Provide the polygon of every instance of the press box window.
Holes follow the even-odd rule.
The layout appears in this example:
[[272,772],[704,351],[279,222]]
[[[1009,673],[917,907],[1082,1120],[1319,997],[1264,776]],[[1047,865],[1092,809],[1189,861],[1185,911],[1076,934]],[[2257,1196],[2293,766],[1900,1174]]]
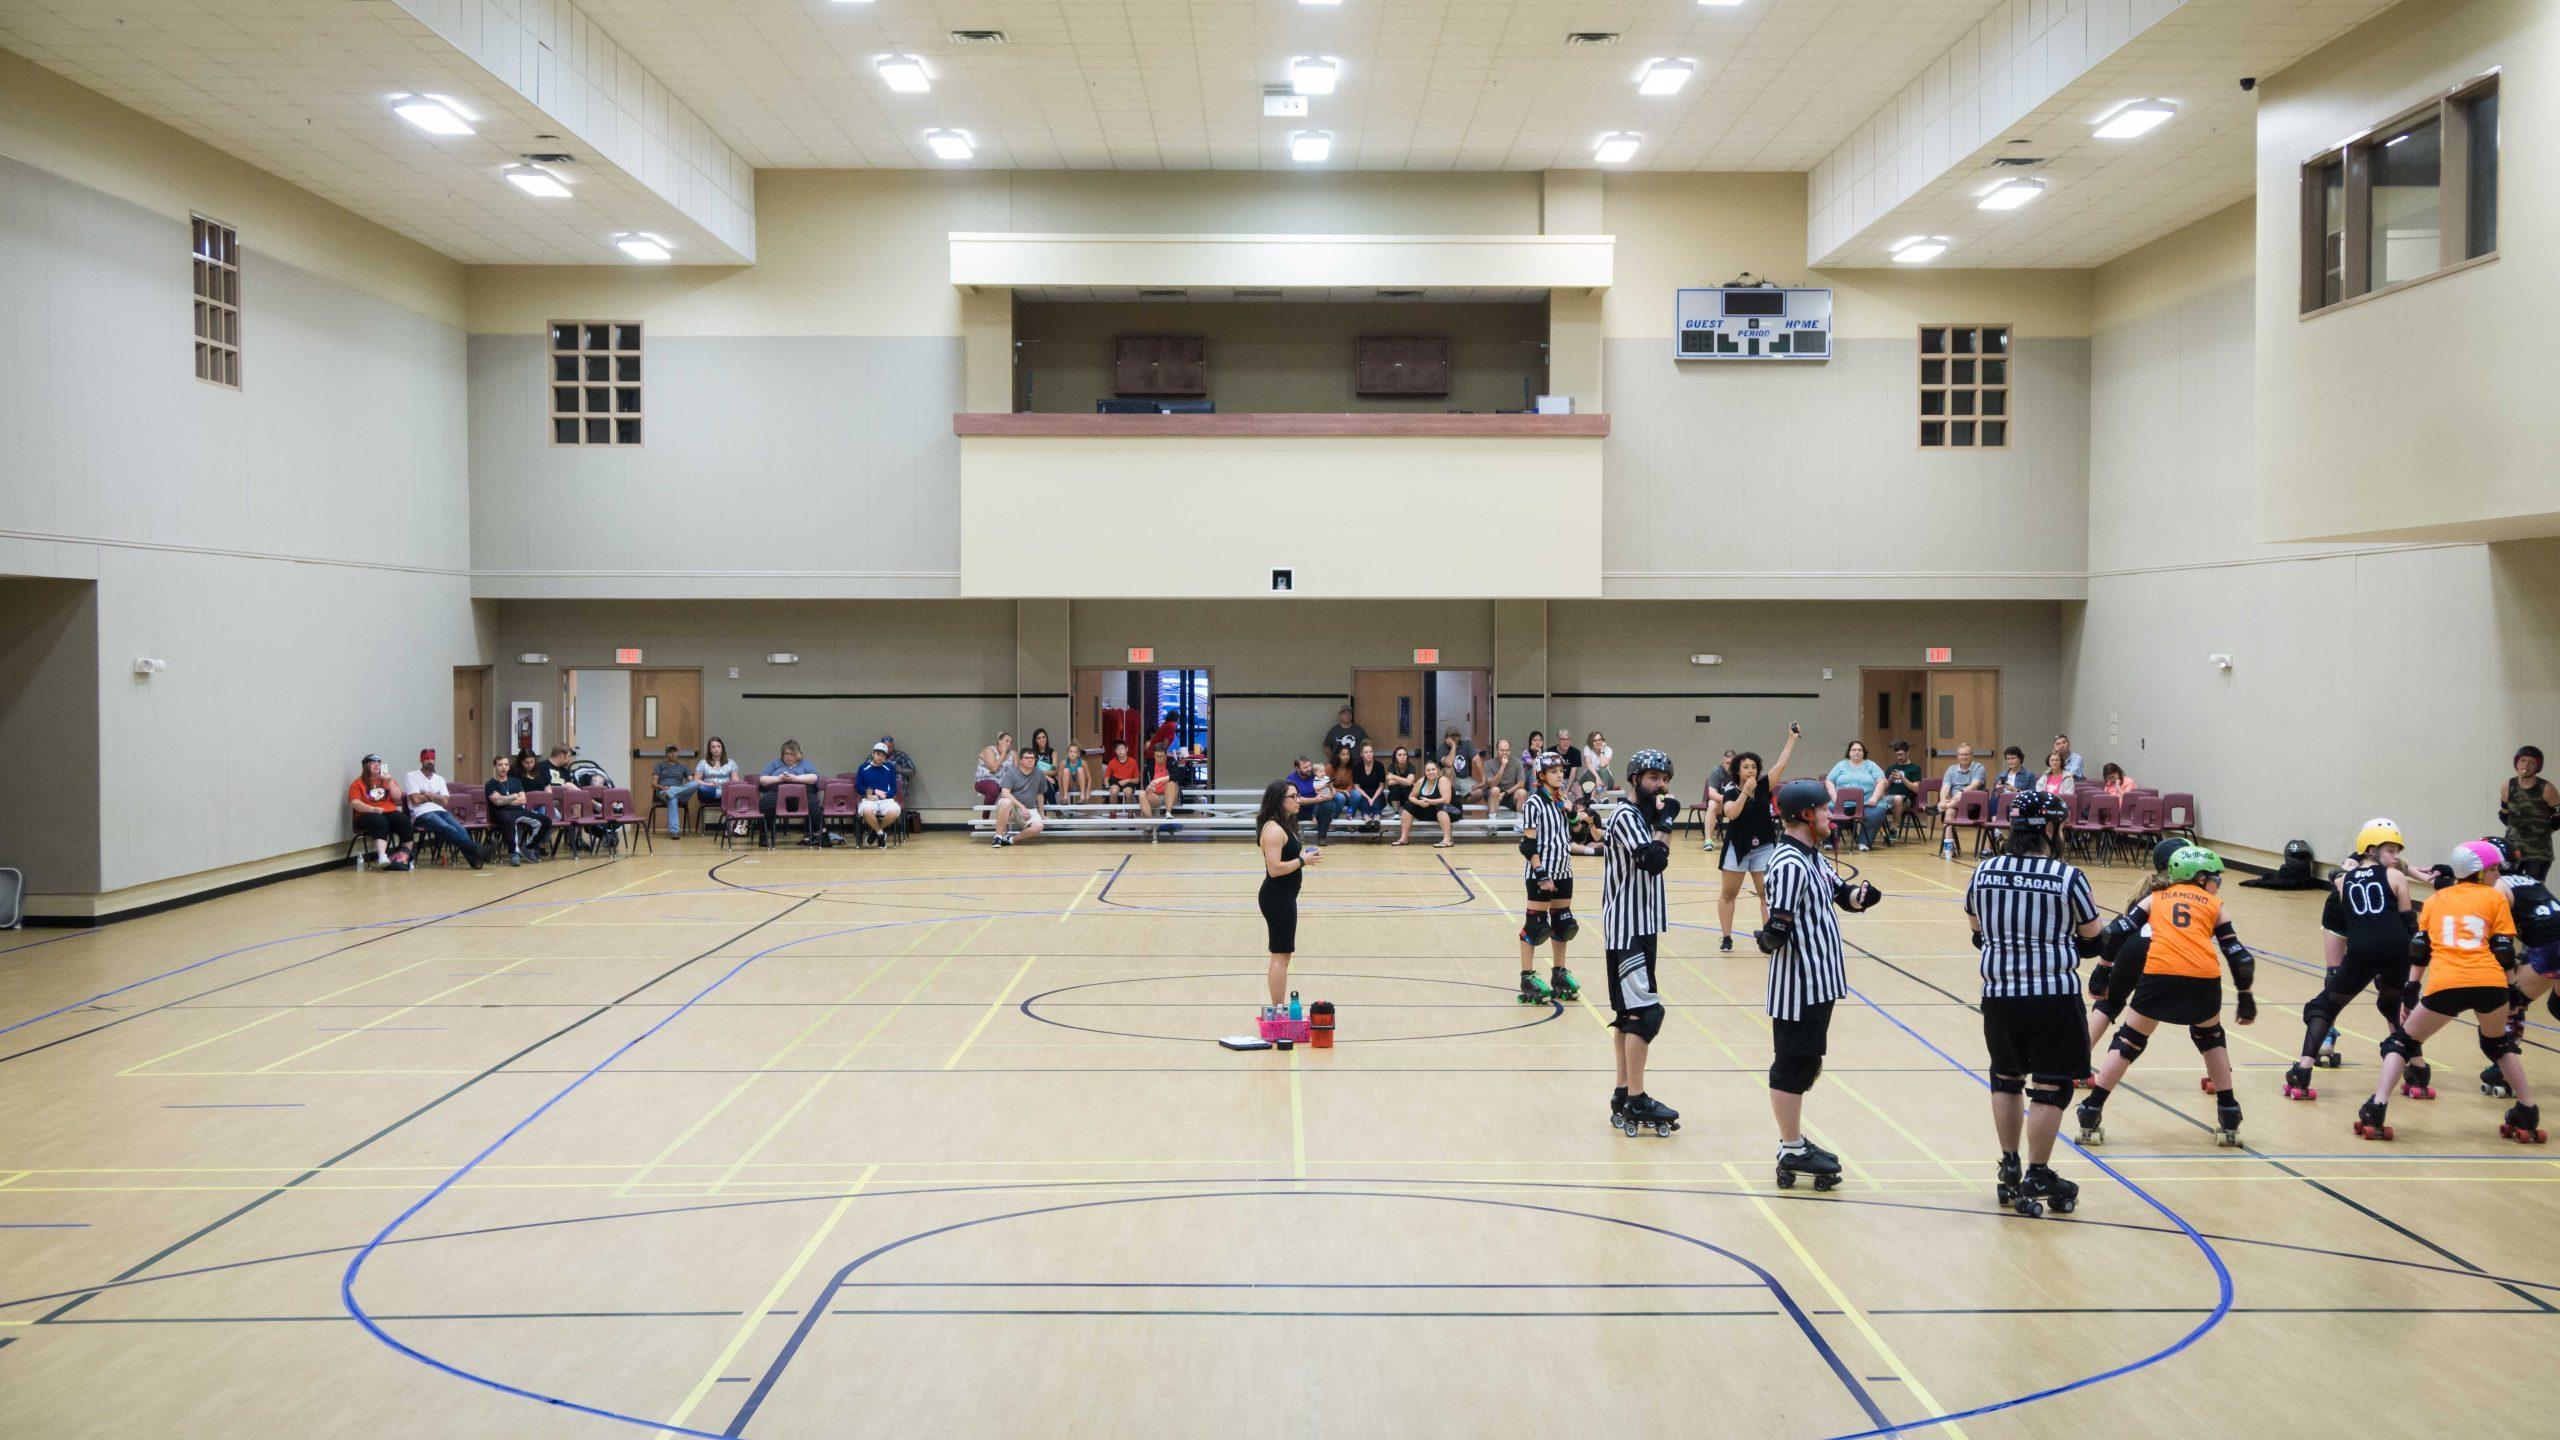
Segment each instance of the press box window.
[[555,321],[550,323],[550,423],[555,445],[638,445],[642,438],[642,330],[638,322]]
[[2306,162],[2301,173],[2302,266],[2300,308],[2304,315],[2422,281],[2497,254],[2499,78],[2494,73],[2439,95]]
[[191,217],[195,375],[200,380],[238,390],[241,385],[240,326],[240,275],[237,231],[197,214]]
[[2006,448],[2012,423],[2010,329],[2007,325],[1933,325],[1920,328],[1919,441],[1921,448],[1973,449]]

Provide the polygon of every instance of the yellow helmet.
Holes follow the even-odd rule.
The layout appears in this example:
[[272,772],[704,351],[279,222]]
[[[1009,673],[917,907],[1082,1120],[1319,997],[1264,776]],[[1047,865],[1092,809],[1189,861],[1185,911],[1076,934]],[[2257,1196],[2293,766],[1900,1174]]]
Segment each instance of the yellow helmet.
[[2381,818],[2375,818],[2365,823],[2358,833],[2355,848],[2358,853],[2369,853],[2379,846],[2385,844],[2407,847],[2401,831],[2392,820]]

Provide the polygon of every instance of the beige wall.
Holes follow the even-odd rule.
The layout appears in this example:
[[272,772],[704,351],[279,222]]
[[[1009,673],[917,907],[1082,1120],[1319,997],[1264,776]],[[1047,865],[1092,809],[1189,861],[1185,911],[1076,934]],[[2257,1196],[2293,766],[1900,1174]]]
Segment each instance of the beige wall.
[[[1014,334],[1024,360],[1016,371],[1017,409],[1061,413],[1092,412],[1096,399],[1113,396],[1113,339],[1122,334],[1198,334],[1208,341],[1209,397],[1224,411],[1283,412],[1522,410],[1544,379],[1545,313],[1537,304],[1398,304],[1394,306],[1267,302],[1205,304],[1163,303],[1023,303],[1015,312]],[[1355,390],[1354,343],[1361,335],[1444,335],[1452,341],[1452,391],[1446,396],[1400,398],[1359,395]]]
[[10,757],[7,804],[0,806],[0,865],[21,870],[29,897],[95,892],[99,883],[99,683],[96,585],[92,581],[0,577],[0,754]]
[[[2263,479],[2255,527],[2267,539],[2436,538],[2488,540],[2560,533],[2560,489],[2551,467],[2560,443],[2560,412],[2552,407],[2546,322],[2560,310],[2560,193],[2543,181],[2560,138],[2560,8],[2541,0],[2432,0],[2398,7],[2261,84],[2259,118],[2258,329],[2257,398]],[[2315,153],[2488,68],[2501,68],[2502,171],[2498,261],[2307,320],[2299,319],[2297,190],[2301,163]]]

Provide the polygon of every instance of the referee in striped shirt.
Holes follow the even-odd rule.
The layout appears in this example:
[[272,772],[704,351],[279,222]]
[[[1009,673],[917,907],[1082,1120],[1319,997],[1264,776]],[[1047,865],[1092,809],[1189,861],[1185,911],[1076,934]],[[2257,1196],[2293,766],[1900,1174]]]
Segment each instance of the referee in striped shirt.
[[1839,1157],[1805,1140],[1801,1128],[1803,1098],[1821,1072],[1834,1003],[1846,993],[1844,950],[1835,910],[1866,911],[1882,897],[1872,883],[1843,883],[1820,849],[1834,829],[1828,789],[1820,780],[1796,780],[1779,787],[1774,803],[1784,831],[1765,877],[1769,916],[1754,941],[1771,959],[1767,996],[1775,1052],[1769,1074],[1770,1102],[1782,1142],[1776,1158],[1778,1186],[1792,1189],[1797,1174],[1810,1175],[1818,1192],[1839,1184]]
[[[2038,1215],[2047,1204],[2064,1213],[2075,1207],[2079,1187],[2054,1175],[2048,1163],[2073,1082],[2089,1075],[2086,1014],[2080,995],[2078,961],[2099,952],[2100,916],[2086,873],[2047,853],[2046,829],[2062,807],[2044,795],[2023,791],[2012,799],[2007,848],[1977,866],[1963,901],[1981,957],[1983,1032],[1988,1053],[1992,1114],[2002,1153],[1995,1192],[2000,1204]],[[2020,1169],[2021,1134],[2028,1164]]]
[[1667,836],[1679,813],[1679,802],[1665,793],[1674,771],[1666,752],[1648,747],[1634,753],[1625,771],[1626,800],[1609,811],[1603,834],[1604,861],[1602,915],[1618,1085],[1612,1096],[1611,1122],[1632,1138],[1640,1128],[1652,1128],[1658,1137],[1678,1128],[1678,1112],[1645,1093],[1645,1067],[1649,1046],[1664,1024],[1665,1010],[1658,991],[1656,961],[1660,936],[1668,920],[1664,880],[1669,856]]

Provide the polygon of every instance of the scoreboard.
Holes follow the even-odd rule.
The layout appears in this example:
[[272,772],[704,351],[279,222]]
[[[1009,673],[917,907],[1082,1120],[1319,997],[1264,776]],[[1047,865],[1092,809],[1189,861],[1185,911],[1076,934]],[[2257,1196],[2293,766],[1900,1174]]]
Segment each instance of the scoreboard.
[[1675,292],[1674,358],[1685,360],[1756,361],[1827,361],[1831,355],[1832,290],[1762,286],[1683,288]]

